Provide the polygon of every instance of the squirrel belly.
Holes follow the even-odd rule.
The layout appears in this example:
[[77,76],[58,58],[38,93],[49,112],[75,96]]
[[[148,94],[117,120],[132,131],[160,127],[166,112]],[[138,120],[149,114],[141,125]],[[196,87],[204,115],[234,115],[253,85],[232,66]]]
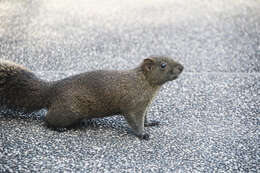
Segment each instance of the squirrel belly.
[[80,122],[83,119],[99,118],[119,114],[123,115],[136,136],[142,139],[148,139],[149,135],[144,133],[144,126],[151,126],[158,125],[158,123],[148,123],[147,118],[146,111],[162,85],[169,81],[176,80],[183,70],[183,66],[169,57],[161,56],[152,56],[147,58],[137,67],[133,69],[124,71],[102,70],[87,72],[72,76],[67,78],[52,82],[43,81],[30,71],[23,66],[7,61],[0,61],[0,105],[12,109],[17,109],[26,112],[33,112],[45,108],[49,109],[46,116],[46,121],[49,126],[56,127],[69,127]]
[[48,104],[49,88],[50,84],[38,78],[30,71],[24,67],[18,64],[8,61],[4,60],[0,60],[0,106],[5,108],[17,110],[28,113],[39,110],[43,108],[47,108]]

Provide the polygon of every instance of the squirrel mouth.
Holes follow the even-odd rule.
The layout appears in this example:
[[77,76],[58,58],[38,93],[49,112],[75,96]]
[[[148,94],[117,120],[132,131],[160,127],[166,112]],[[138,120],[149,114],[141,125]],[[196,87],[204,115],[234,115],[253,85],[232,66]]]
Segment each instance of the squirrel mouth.
[[173,75],[175,76],[172,76],[171,80],[174,80],[178,78],[178,75]]

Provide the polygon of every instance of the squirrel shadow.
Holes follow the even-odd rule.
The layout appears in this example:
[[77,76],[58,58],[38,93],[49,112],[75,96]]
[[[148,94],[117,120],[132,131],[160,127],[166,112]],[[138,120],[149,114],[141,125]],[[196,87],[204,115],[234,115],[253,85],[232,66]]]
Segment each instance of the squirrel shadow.
[[45,119],[45,115],[47,111],[48,110],[42,109],[41,110],[29,113],[25,113],[25,111],[21,110],[10,109],[3,106],[1,106],[0,109],[0,118],[4,118],[21,119],[28,119],[39,120],[43,120]]
[[120,133],[124,133],[133,134],[132,130],[128,127],[127,126],[123,119],[123,117],[118,116],[102,118],[85,119],[77,123],[65,128],[57,128],[49,126],[45,121],[45,119],[47,111],[46,109],[42,109],[42,110],[30,113],[25,113],[21,110],[17,111],[17,110],[2,108],[4,107],[0,107],[0,118],[6,119],[6,120],[10,119],[25,120],[34,120],[38,122],[40,121],[44,123],[43,125],[47,128],[58,132],[65,132],[71,130],[83,130],[90,129],[94,130],[99,128],[103,128],[116,130]]
[[96,130],[100,128],[111,129],[118,131],[119,133],[126,134],[124,133],[130,134],[134,134],[130,128],[126,126],[123,120],[124,119],[117,116],[117,117],[110,118],[112,117],[102,118],[96,118],[85,120],[85,119],[77,123],[65,128],[60,128],[49,126],[46,122],[45,125],[46,127],[52,130],[59,132],[66,132],[72,130],[82,130],[86,131],[87,129]]

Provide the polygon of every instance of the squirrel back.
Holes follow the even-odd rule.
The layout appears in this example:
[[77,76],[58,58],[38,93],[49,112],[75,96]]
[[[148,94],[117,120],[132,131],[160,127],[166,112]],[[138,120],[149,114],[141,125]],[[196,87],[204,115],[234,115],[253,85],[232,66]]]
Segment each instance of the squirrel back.
[[18,110],[25,112],[31,112],[39,110],[48,106],[48,91],[50,84],[40,79],[34,74],[29,70],[22,66],[9,61],[4,60],[0,60],[0,106],[5,108]]

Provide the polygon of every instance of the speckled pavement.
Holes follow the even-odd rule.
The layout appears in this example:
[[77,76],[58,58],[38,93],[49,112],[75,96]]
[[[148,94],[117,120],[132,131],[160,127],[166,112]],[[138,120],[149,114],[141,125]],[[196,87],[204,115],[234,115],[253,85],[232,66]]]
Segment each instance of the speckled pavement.
[[152,138],[148,141],[141,141],[131,134],[131,130],[122,117],[118,116],[96,120],[96,126],[92,125],[75,129],[61,133],[48,129],[44,122],[45,110],[29,115],[0,114],[0,172],[141,172],[259,172],[260,168],[260,42],[260,1],[254,0],[212,0],[208,1],[194,0],[154,0],[144,1],[130,0],[126,1],[114,0],[109,1],[101,0],[67,0],[31,1],[0,0],[0,58],[14,61],[28,67],[40,77],[47,80],[57,80],[76,73],[98,69],[126,69],[136,67],[144,57],[155,54],[163,54],[170,55],[183,64],[186,68],[180,78],[163,86],[159,94],[151,106],[148,113],[149,118],[162,122],[159,127],[145,128]]

